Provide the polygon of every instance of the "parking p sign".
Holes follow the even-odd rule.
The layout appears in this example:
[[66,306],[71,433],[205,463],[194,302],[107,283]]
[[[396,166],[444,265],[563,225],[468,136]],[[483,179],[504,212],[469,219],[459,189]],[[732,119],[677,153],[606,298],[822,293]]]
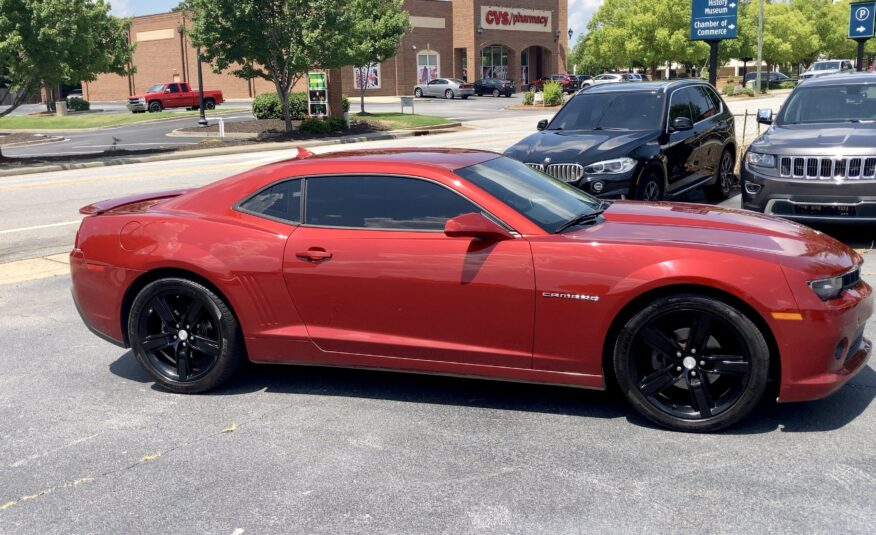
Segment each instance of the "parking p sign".
[[851,39],[864,40],[874,37],[874,22],[876,22],[876,2],[869,2],[867,3],[854,3],[850,4],[850,13],[848,37]]

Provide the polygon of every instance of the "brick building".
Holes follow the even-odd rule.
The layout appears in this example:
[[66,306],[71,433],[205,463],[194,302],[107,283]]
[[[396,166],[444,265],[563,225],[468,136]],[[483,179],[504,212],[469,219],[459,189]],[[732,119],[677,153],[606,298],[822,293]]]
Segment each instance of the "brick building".
[[[420,81],[437,77],[465,78],[471,81],[484,77],[510,78],[522,87],[541,76],[565,71],[568,43],[568,0],[405,0],[405,9],[409,12],[411,29],[402,39],[398,54],[367,73],[369,88],[366,95],[409,95]],[[82,84],[85,98],[92,101],[121,100],[158,82],[179,81],[197,84],[195,51],[180,28],[189,25],[183,13],[165,13],[134,18],[129,38],[136,44],[133,61],[137,71],[133,76],[101,75],[96,81]],[[222,90],[226,99],[243,99],[274,90],[273,84],[261,79],[246,81],[226,73],[214,74],[207,64],[203,66],[204,88]],[[358,94],[356,72],[352,66],[343,69],[343,93],[350,96]]]

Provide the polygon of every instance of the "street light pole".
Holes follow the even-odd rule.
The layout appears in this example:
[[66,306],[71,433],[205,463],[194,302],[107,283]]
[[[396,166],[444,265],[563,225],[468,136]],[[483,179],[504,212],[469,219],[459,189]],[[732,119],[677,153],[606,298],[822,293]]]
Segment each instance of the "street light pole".
[[759,13],[758,30],[757,53],[756,79],[755,80],[756,93],[761,93],[761,81],[763,40],[764,24],[764,0],[759,0]]
[[200,116],[198,122],[198,127],[208,127],[208,122],[205,116],[205,102],[203,89],[202,72],[202,68],[200,50],[196,50],[198,82],[199,88]]

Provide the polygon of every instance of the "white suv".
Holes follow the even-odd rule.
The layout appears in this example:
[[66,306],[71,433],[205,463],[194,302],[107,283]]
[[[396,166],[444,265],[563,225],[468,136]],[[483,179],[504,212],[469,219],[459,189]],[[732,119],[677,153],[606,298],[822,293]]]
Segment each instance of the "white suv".
[[827,60],[823,61],[818,61],[812,64],[805,72],[800,75],[801,80],[818,77],[831,74],[846,72],[850,72],[855,70],[851,60]]

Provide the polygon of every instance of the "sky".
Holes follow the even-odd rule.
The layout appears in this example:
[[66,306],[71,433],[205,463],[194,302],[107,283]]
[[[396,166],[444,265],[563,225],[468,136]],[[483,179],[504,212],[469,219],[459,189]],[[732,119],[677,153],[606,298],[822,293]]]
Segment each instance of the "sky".
[[[166,12],[170,11],[174,7],[179,4],[179,0],[110,0],[112,7],[112,13],[119,16],[135,16]],[[573,41],[577,40],[578,36],[585,30],[587,23],[604,0],[568,0],[569,12],[569,26],[574,30]],[[501,5],[501,0],[496,0],[496,5]]]

